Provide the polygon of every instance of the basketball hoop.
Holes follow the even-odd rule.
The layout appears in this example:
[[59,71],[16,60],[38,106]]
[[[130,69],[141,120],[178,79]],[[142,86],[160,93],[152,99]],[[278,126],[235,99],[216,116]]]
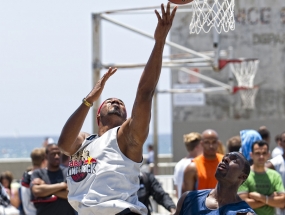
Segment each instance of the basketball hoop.
[[194,0],[191,4],[193,12],[192,19],[189,28],[190,34],[194,33],[199,34],[202,29],[206,34],[210,31],[213,26],[219,34],[223,31],[227,32],[235,29],[234,8],[234,0]]
[[255,99],[258,91],[258,87],[256,86],[252,87],[234,87],[233,93],[237,93],[235,92],[239,91],[241,97],[242,103],[242,108],[245,109],[251,109],[251,110],[255,109]]
[[231,69],[237,80],[238,86],[233,88],[233,93],[235,94],[239,90],[240,94],[242,102],[242,108],[245,109],[255,109],[255,99],[259,88],[256,86],[254,86],[254,80],[258,67],[259,63],[259,59],[220,59],[219,62],[219,68],[221,69],[225,67],[229,62],[230,64]]
[[237,80],[238,84],[238,86],[247,87],[253,87],[254,85],[254,79],[258,68],[259,62],[259,60],[257,59],[243,59],[239,60],[229,60],[231,69]]

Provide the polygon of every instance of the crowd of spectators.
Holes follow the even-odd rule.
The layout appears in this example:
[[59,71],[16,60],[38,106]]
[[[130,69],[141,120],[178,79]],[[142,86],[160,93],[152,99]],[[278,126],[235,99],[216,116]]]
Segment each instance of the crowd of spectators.
[[[191,191],[209,189],[214,189],[217,183],[215,176],[215,172],[218,164],[222,161],[224,155],[233,152],[238,152],[243,153],[246,159],[250,162],[251,166],[249,177],[239,188],[237,194],[258,214],[276,214],[280,215],[285,214],[285,193],[284,189],[285,175],[285,162],[283,153],[285,146],[285,132],[281,134],[276,135],[275,140],[276,145],[270,155],[270,132],[265,126],[261,126],[258,130],[242,130],[239,135],[229,138],[225,145],[219,140],[219,134],[212,129],[208,129],[200,133],[196,132],[192,132],[184,135],[184,143],[188,154],[178,162],[174,170],[173,177],[173,181],[175,186],[176,196],[179,199],[184,192]],[[41,148],[35,148],[30,154],[32,166],[23,171],[23,176],[18,184],[9,170],[5,171],[0,174],[0,215],[2,210],[7,214],[31,215],[39,214],[78,214],[70,205],[67,200],[68,188],[66,183],[66,179],[70,157],[63,154],[59,149],[53,139],[47,138]],[[147,206],[149,215],[154,211],[150,199],[151,198],[174,215],[176,208],[176,202],[172,200],[169,194],[163,190],[161,185],[151,170],[153,167],[153,149],[149,146],[150,158],[146,160],[147,170],[142,170],[140,176],[140,188],[138,191],[138,196],[140,201]]]

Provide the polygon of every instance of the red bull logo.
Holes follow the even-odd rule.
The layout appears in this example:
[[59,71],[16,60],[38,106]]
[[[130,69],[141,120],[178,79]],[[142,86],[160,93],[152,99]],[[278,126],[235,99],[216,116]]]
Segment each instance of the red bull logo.
[[97,159],[93,158],[89,156],[89,151],[85,150],[84,150],[77,152],[75,155],[71,156],[70,163],[69,161],[69,166],[67,176],[70,176],[75,182],[79,182],[85,179],[88,173],[89,174],[93,174],[96,172],[95,168],[97,164]]
[[98,161],[96,159],[89,157],[88,158],[88,159],[84,161],[84,164],[88,164],[95,163]]

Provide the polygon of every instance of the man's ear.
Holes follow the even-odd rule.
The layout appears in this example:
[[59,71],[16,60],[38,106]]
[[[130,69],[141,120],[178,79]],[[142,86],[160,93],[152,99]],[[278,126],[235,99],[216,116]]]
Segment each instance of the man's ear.
[[100,119],[100,114],[97,114],[96,118],[97,120],[97,125],[99,125]]
[[250,152],[250,156],[252,159],[252,152]]

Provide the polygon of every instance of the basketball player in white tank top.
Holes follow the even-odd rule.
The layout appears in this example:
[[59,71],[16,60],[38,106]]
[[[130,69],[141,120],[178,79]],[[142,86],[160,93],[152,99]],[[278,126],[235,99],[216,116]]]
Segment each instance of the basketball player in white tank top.
[[168,2],[167,9],[162,3],[161,10],[162,15],[155,11],[158,21],[154,36],[155,44],[151,54],[140,79],[135,100],[130,118],[128,120],[124,103],[120,100],[116,98],[111,98],[104,101],[100,107],[97,114],[98,128],[98,136],[88,134],[80,131],[90,108],[94,102],[98,100],[108,78],[116,72],[117,68],[110,68],[105,74],[97,83],[90,93],[84,98],[83,102],[67,121],[63,128],[59,139],[58,144],[62,151],[67,155],[71,156],[67,178],[68,182],[69,193],[68,198],[71,205],[77,210],[80,215],[94,214],[98,215],[127,214],[147,214],[146,208],[138,201],[136,192],[139,188],[139,170],[142,160],[142,151],[143,145],[148,135],[151,115],[152,98],[161,72],[162,57],[165,41],[173,21],[177,7],[170,11],[170,5]]

